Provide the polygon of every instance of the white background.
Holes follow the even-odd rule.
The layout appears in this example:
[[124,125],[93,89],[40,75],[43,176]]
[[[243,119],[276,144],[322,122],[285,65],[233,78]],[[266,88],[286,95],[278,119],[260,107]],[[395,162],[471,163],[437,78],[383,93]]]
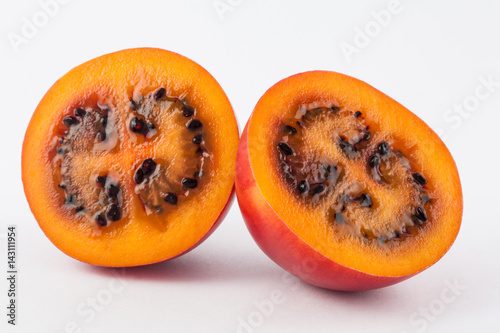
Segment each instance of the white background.
[[[388,0],[366,1],[252,1],[248,0],[132,1],[73,0],[54,9],[51,17],[46,15],[38,1],[3,1],[0,12],[1,86],[2,93],[0,131],[1,156],[0,211],[0,313],[2,332],[69,332],[73,324],[79,332],[286,332],[500,332],[500,259],[499,177],[500,69],[500,1],[401,1],[389,16],[378,14],[382,24],[376,22],[375,13],[392,8]],[[103,269],[81,263],[60,252],[42,233],[29,209],[22,189],[20,159],[23,136],[32,113],[48,88],[72,67],[103,54],[122,49],[140,46],[160,47],[185,55],[205,67],[219,82],[229,97],[242,129],[259,97],[276,81],[302,71],[320,69],[337,71],[362,79],[400,102],[446,136],[445,140],[457,163],[462,180],[465,207],[462,228],[454,246],[440,262],[414,278],[384,289],[357,293],[334,292],[313,287],[291,277],[265,256],[254,243],[246,229],[236,203],[218,230],[204,243],[189,254],[170,262],[123,270]],[[19,234],[18,326],[6,325],[7,300],[5,232],[8,224],[16,224]],[[15,48],[9,39],[15,34],[22,38],[24,19],[41,26]],[[358,52],[348,56],[341,50],[350,46]],[[269,305],[275,293],[282,294],[280,302]],[[214,4],[226,4],[226,12],[216,11]],[[100,309],[94,310],[88,305],[95,297]],[[461,114],[453,110],[454,105],[463,109]]]

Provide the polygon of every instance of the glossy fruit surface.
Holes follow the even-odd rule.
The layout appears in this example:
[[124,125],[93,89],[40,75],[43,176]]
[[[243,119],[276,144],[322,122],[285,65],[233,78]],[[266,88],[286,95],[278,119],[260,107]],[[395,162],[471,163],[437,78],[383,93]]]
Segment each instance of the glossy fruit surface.
[[440,138],[420,119],[400,104],[362,81],[334,72],[316,71],[298,74],[278,82],[265,93],[257,104],[242,135],[237,158],[236,189],[239,205],[248,228],[261,249],[280,266],[307,282],[321,287],[340,290],[364,290],[387,286],[408,278],[437,262],[451,246],[460,228],[462,213],[462,194],[458,172],[452,157]]
[[222,89],[213,77],[198,64],[180,55],[160,49],[142,48],[125,50],[105,55],[87,62],[73,69],[56,82],[44,96],[34,113],[27,130],[23,146],[22,161],[22,173],[25,192],[32,212],[47,237],[62,251],[79,260],[96,265],[111,266],[130,266],[148,264],[173,258],[187,252],[206,238],[221,222],[232,198],[238,131],[232,107]]

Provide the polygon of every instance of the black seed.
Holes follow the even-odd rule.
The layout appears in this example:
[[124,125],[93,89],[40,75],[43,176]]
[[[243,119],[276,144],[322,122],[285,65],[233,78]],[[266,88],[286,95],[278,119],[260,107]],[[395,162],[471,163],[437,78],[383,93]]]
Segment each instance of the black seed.
[[302,127],[303,125],[304,124],[300,121],[296,121],[296,123],[298,127]]
[[96,182],[99,186],[104,187],[106,183],[107,179],[107,178],[106,174],[105,176],[99,176],[96,178]]
[[300,194],[307,192],[309,189],[309,185],[306,179],[300,181],[297,187],[298,190]]
[[189,117],[193,116],[195,111],[192,107],[187,105],[183,105],[182,108],[182,113],[184,117]]
[[197,187],[198,183],[198,181],[196,179],[192,178],[184,178],[181,183],[184,187],[193,189]]
[[333,105],[334,106],[330,107],[330,110],[334,112],[336,112],[340,111],[340,107]]
[[58,187],[62,189],[66,189],[67,187],[67,185],[65,184],[58,184]]
[[100,214],[95,217],[95,219],[96,223],[100,226],[105,226],[107,225],[107,221],[104,215],[102,214]]
[[201,144],[203,137],[203,135],[201,134],[197,134],[199,135],[194,136],[192,140],[193,143],[197,144]]
[[374,155],[370,158],[369,163],[369,164],[371,168],[375,168],[379,166],[380,164],[380,158],[376,155]]
[[198,155],[202,155],[205,151],[205,150],[204,148],[200,146],[200,147],[197,148],[196,152]]
[[56,152],[61,155],[65,155],[66,152],[64,148],[60,147],[58,147],[57,149],[56,147]]
[[419,220],[425,222],[428,220],[426,214],[425,215],[425,211],[422,207],[418,207],[414,216]]
[[289,155],[293,155],[294,154],[294,150],[287,144],[283,142],[281,142],[278,144],[278,148],[282,151],[281,152],[287,156]]
[[413,175],[412,175],[414,179],[417,183],[421,185],[424,185],[428,182],[427,181],[420,173],[413,173]]
[[172,205],[176,205],[178,201],[178,198],[176,194],[172,193],[167,193],[166,197],[163,199],[167,202]]
[[112,221],[117,221],[121,219],[121,211],[118,205],[114,204],[112,204],[108,210],[106,216],[107,214],[107,218]]
[[142,183],[144,180],[144,173],[142,169],[143,168],[141,168],[137,170],[134,177],[135,182],[138,184]]
[[293,127],[289,125],[285,125],[283,129],[284,129],[285,132],[291,135],[293,135],[297,133],[297,130]]
[[68,127],[79,123],[79,120],[76,118],[72,116],[68,116],[63,119],[63,123]]
[[191,119],[186,125],[187,128],[192,131],[196,131],[202,128],[203,126],[203,125],[200,120],[195,119]]
[[366,194],[362,194],[359,198],[360,204],[362,207],[371,207],[373,203],[371,198],[370,195]]
[[352,154],[356,152],[357,151],[356,147],[343,139],[344,138],[340,138],[339,145],[342,150],[347,154]]
[[107,126],[108,122],[108,118],[109,117],[105,116],[101,118],[100,121],[101,126],[104,128]]
[[129,126],[132,132],[144,135],[145,134],[148,132],[148,128],[144,120],[137,117],[135,117],[131,119]]
[[75,208],[75,213],[77,214],[81,212],[85,209],[83,206],[80,206]]
[[200,171],[196,171],[193,175],[194,178],[198,178],[200,175]]
[[141,168],[144,174],[144,176],[149,176],[155,171],[157,164],[153,159],[150,158],[143,161]]
[[343,216],[342,213],[338,212],[336,212],[335,215],[335,221],[340,224],[346,224],[346,221],[345,221]]
[[377,148],[379,153],[383,156],[389,153],[391,149],[388,143],[384,141],[385,142],[380,143]]
[[84,117],[87,113],[85,109],[81,108],[75,108],[74,111],[74,115],[78,117]]
[[138,109],[138,105],[135,101],[131,100],[130,101],[130,107],[133,111],[137,111]]
[[107,194],[109,198],[116,199],[120,190],[120,189],[119,185],[115,184],[109,184],[108,188],[107,189]]
[[154,99],[157,100],[161,99],[165,96],[166,92],[165,88],[161,88],[157,90],[154,95]]
[[363,137],[364,142],[365,141],[368,141],[371,137],[371,132],[366,132]]
[[63,144],[64,142],[64,138],[60,138],[59,143]]
[[315,196],[315,194],[319,194],[325,191],[326,187],[326,186],[321,184],[316,186],[312,189],[312,192]]
[[363,114],[359,111],[356,111],[354,114],[355,117],[357,118]]

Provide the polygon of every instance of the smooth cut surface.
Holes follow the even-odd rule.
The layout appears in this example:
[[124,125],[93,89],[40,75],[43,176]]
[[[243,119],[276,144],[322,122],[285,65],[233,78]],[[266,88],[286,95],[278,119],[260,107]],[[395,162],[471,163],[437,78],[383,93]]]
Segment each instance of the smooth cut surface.
[[[107,266],[131,266],[151,263],[173,258],[193,248],[209,235],[221,221],[232,195],[238,132],[236,121],[230,104],[222,89],[213,77],[199,65],[188,59],[175,53],[158,49],[143,48],[120,51],[94,59],[71,70],[53,85],[39,104],[29,124],[23,146],[22,164],[23,185],[32,211],[43,231],[52,242],[65,253],[84,262]],[[138,165],[147,158],[169,160],[169,169],[183,169],[182,148],[177,143],[181,135],[174,125],[175,121],[167,116],[157,117],[158,137],[144,143],[134,141],[129,129],[130,100],[135,92],[149,93],[161,87],[165,87],[167,96],[185,98],[197,111],[197,118],[203,122],[205,139],[210,148],[209,172],[201,178],[202,183],[192,197],[177,206],[166,216],[153,217],[146,214],[135,192],[134,172]],[[123,216],[121,220],[98,230],[73,214],[61,204],[65,199],[54,183],[54,166],[51,160],[54,148],[54,127],[81,102],[109,104],[117,117],[118,139],[117,145],[110,151],[90,152],[86,155],[81,154],[72,162],[77,166],[75,172],[81,186],[89,186],[85,180],[92,184],[91,174],[109,169],[117,178],[123,189]],[[184,128],[182,133],[190,132]]]
[[[363,82],[348,76],[332,72],[314,71],[295,75],[281,81],[268,90],[258,102],[248,123],[248,160],[260,194],[286,226],[304,242],[324,256],[339,264],[357,271],[376,276],[399,277],[414,274],[432,265],[443,256],[455,239],[460,227],[462,212],[462,195],[458,172],[452,157],[443,142],[425,123],[404,107],[389,97]],[[426,176],[428,188],[435,198],[429,212],[429,222],[418,235],[407,239],[388,251],[382,247],[368,245],[354,238],[336,239],[328,222],[324,208],[315,209],[290,194],[290,189],[282,179],[281,172],[275,161],[277,152],[275,142],[282,119],[295,114],[301,105],[311,104],[316,103],[328,106],[332,103],[341,107],[361,111],[373,133],[382,133],[387,137],[391,137],[414,168]],[[391,203],[387,193],[367,183],[379,197],[380,201]],[[316,140],[316,144],[322,149],[327,150],[326,145],[333,146],[331,142]],[[348,170],[353,178],[362,177],[360,170]]]

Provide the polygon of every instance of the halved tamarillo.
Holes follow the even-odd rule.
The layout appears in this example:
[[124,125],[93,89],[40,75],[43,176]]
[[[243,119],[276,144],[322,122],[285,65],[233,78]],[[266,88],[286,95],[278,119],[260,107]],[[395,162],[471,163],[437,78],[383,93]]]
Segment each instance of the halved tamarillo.
[[279,265],[310,284],[330,289],[354,291],[384,287],[407,279],[437,262],[454,242],[460,227],[462,214],[462,193],[457,169],[451,155],[439,137],[420,119],[394,100],[367,84],[351,77],[333,72],[314,71],[295,75],[278,82],[261,97],[248,121],[240,142],[237,159],[236,190],[239,205],[249,231],[262,250]]
[[141,48],[120,51],[99,57],[72,69],[54,84],[40,102],[32,117],[25,136],[22,155],[22,174],[25,192],[32,212],[47,237],[63,252],[81,261],[97,265],[122,267],[147,264],[170,259],[185,253],[202,242],[221,222],[233,197],[235,161],[238,142],[238,129],[232,108],[223,90],[212,76],[198,64],[180,55],[164,50],[149,48]]

